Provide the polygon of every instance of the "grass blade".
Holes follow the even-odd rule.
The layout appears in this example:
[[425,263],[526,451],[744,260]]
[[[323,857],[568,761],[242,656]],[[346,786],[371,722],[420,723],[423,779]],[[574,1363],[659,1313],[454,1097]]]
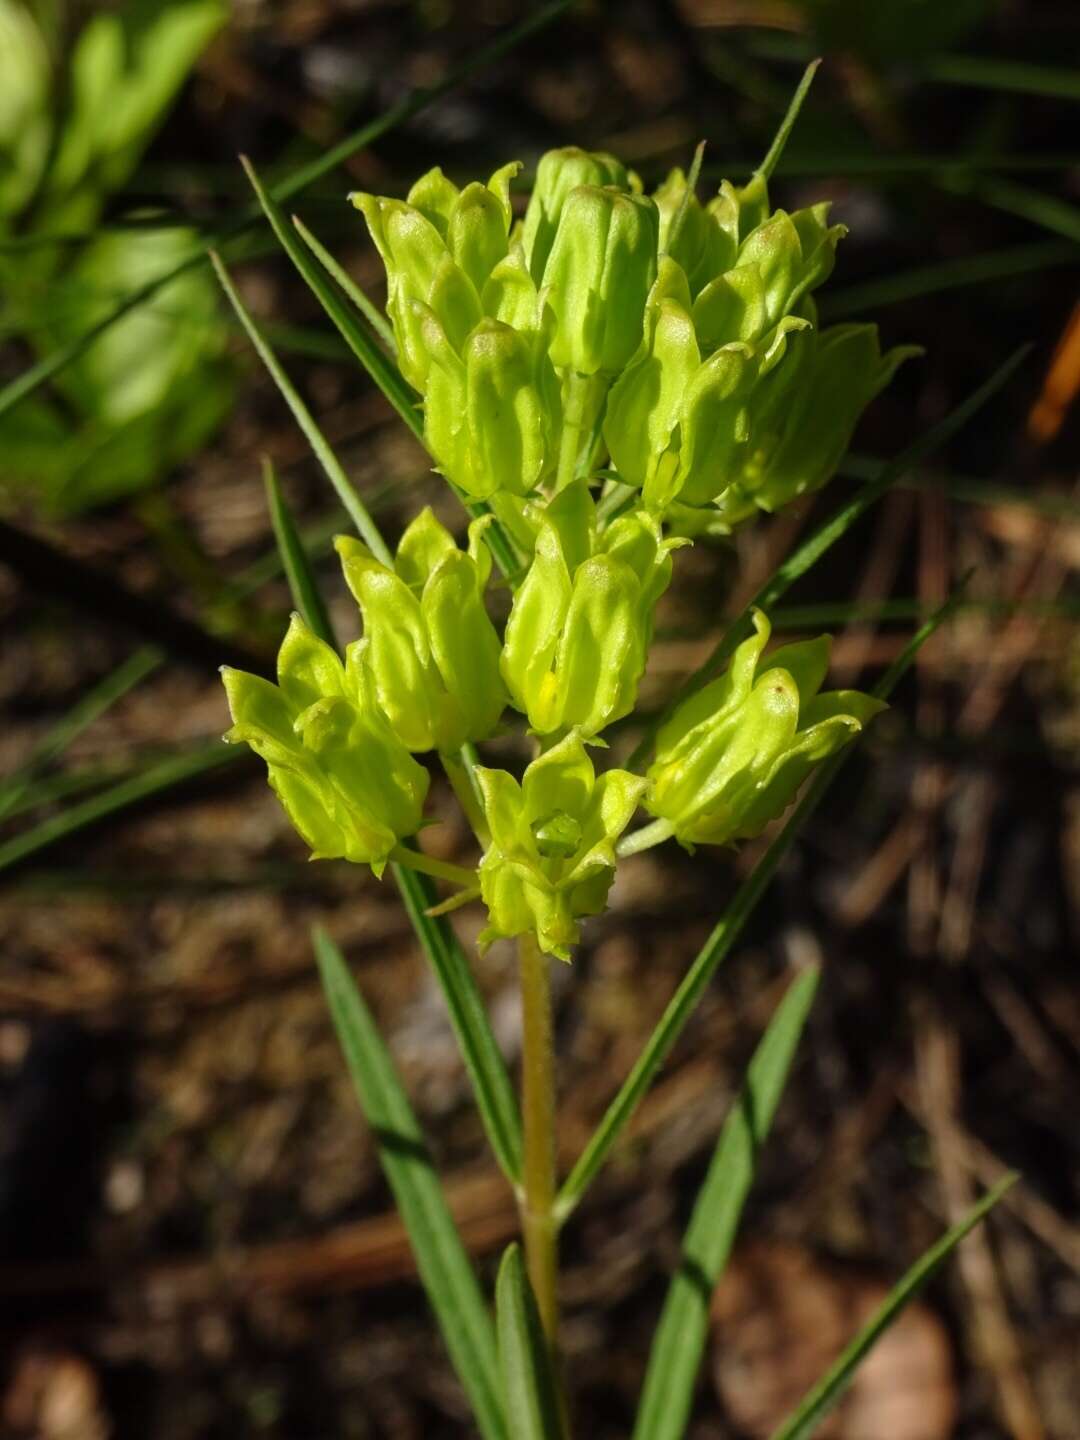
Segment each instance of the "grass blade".
[[[278,204],[286,201],[389,131],[408,120],[506,54],[552,22],[568,8],[572,0],[551,0],[485,45],[435,87],[418,90],[275,185],[270,192]],[[180,275],[206,261],[213,249],[254,227],[263,216],[255,205],[167,270],[136,289],[99,322],[75,340],[46,356],[0,390],[0,416],[69,364],[121,318],[151,299]]]
[[404,380],[395,362],[391,360],[343,298],[267,191],[250,161],[242,155],[241,163],[254,190],[258,201],[280,243],[301,276],[354,354],[421,444],[423,428],[418,408],[418,398]]
[[518,1245],[513,1243],[505,1252],[498,1274],[496,1292],[498,1347],[503,1379],[505,1405],[514,1440],[562,1440],[563,1430],[559,1417],[559,1405],[551,1372],[547,1343],[543,1333],[535,1300]]
[[24,797],[38,770],[60,757],[75,738],[162,663],[162,654],[156,647],[144,646],[138,650],[80,699],[35,747],[26,764],[0,787],[0,820],[8,816]]
[[684,1434],[706,1337],[711,1296],[730,1254],[742,1211],[754,1178],[757,1154],[769,1131],[818,985],[819,971],[810,968],[796,978],[786,992],[752,1058],[744,1082],[724,1124],[683,1241],[680,1267],[669,1286],[660,1323],[654,1337],[633,1440],[680,1440]]
[[[463,952],[447,920],[427,914],[437,898],[430,883],[423,875],[395,863],[390,866],[408,916],[442,991],[456,1039],[471,1082],[479,1113],[499,1164],[512,1183],[516,1183],[521,1167],[520,1119],[514,1093],[484,1002]],[[315,578],[291,516],[268,469],[268,485],[275,510],[274,526],[293,598],[308,624],[319,637],[336,649],[335,637]]]
[[392,568],[392,556],[373,520],[307,407],[278,360],[276,355],[241,300],[220,257],[213,253],[211,258],[223,288],[252,343],[304,433],[315,455],[338,495],[356,529],[376,558]]
[[1076,264],[1080,257],[1076,244],[1056,240],[1030,243],[973,256],[934,262],[851,287],[822,297],[819,306],[821,319],[828,322],[855,315],[866,314],[891,305],[969,285],[980,284],[1068,264]]
[[[691,965],[631,1071],[563,1185],[558,1198],[557,1214],[561,1223],[572,1213],[636,1110],[718,968],[728,954],[801,829],[813,813],[849,753],[850,747],[820,765],[788,820],[748,877],[742,882],[724,914]],[[952,612],[958,600],[957,594],[922,626],[882,678],[873,693],[884,700],[891,693],[924,642]]]
[[495,1334],[478,1282],[451,1216],[422,1133],[380,1033],[335,944],[323,930],[315,930],[314,944],[332,1018],[362,1107],[379,1148],[380,1160],[411,1242],[420,1277],[485,1440],[510,1440],[502,1406]]
[[781,156],[792,131],[821,61],[819,57],[808,64],[790,103],[787,111],[765,157],[755,173],[766,180],[770,179]]
[[396,356],[396,341],[391,327],[383,314],[331,253],[303,223],[297,216],[292,216],[292,225],[309,249],[365,318],[379,337],[390,356]]
[[451,1022],[472,1086],[486,1134],[500,1167],[514,1185],[521,1175],[521,1124],[516,1098],[481,994],[460,943],[446,919],[426,914],[436,900],[430,883],[423,875],[394,864],[393,873],[411,922],[443,992]]
[[305,622],[312,631],[336,650],[337,644],[327,609],[291,515],[285,504],[273,465],[268,457],[263,457],[263,473],[272,525],[288,584],[296,606]]
[[962,1240],[988,1213],[1015,1182],[1018,1176],[1011,1174],[1004,1178],[906,1272],[875,1313],[826,1374],[811,1390],[793,1413],[774,1433],[770,1440],[806,1440],[844,1393],[860,1363],[907,1303],[929,1279]]
[[1031,350],[1027,344],[1013,353],[983,384],[935,426],[892,461],[881,465],[876,475],[781,563],[727,630],[703,665],[683,684],[660,714],[649,724],[626,765],[631,770],[639,769],[649,752],[656,734],[671,713],[684,699],[714,678],[751,628],[750,613],[754,607],[769,611],[797,579],[804,575],[891,486],[954,436],[990,399],[1002,389]]
[[924,65],[924,74],[928,79],[946,83],[1030,94],[1075,101],[1080,100],[1080,69],[1044,66],[992,57],[942,54],[931,57]]
[[196,749],[157,761],[105,791],[50,817],[31,829],[0,844],[0,873],[38,852],[120,811],[240,757],[243,752],[218,740]]

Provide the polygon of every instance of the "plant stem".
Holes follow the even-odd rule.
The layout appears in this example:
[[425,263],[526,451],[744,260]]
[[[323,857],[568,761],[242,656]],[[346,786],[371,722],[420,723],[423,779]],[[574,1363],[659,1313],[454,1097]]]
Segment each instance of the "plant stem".
[[520,1209],[527,1268],[555,1370],[557,1326],[557,1230],[554,1213],[556,1186],[554,1118],[554,1079],[550,977],[550,959],[541,952],[533,934],[519,936],[518,945],[523,1023],[523,1059],[522,1102],[524,1150]]
[[476,871],[441,860],[399,844],[390,852],[389,860],[411,870],[437,878],[466,889],[475,890],[477,882]]
[[673,827],[669,821],[659,818],[633,832],[623,836],[616,846],[616,853],[619,858],[624,858],[664,842],[674,834]]
[[456,754],[440,753],[440,761],[457,799],[481,847],[485,849],[490,842],[490,835],[478,792],[472,773],[472,767],[475,762],[475,753],[471,746],[466,745]]

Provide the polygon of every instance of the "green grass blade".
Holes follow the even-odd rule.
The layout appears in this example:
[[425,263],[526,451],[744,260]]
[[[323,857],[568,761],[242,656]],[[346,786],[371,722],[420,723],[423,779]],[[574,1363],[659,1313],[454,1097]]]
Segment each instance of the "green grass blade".
[[[478,1109],[496,1159],[513,1184],[517,1182],[521,1166],[520,1118],[513,1089],[478,986],[449,922],[427,913],[437,898],[427,878],[396,863],[390,866],[409,918],[442,991],[456,1039],[473,1088]],[[336,649],[336,640],[308,558],[270,471],[267,480],[276,509],[274,526],[294,601],[315,634]]]
[[815,58],[807,66],[790,103],[787,111],[765,157],[756,173],[766,180],[770,179],[783,152],[792,131],[821,61]]
[[653,1343],[634,1432],[634,1440],[682,1440],[691,1408],[695,1384],[706,1340],[711,1296],[730,1255],[742,1211],[754,1178],[757,1154],[768,1134],[818,985],[819,971],[810,968],[796,978],[786,992],[752,1058],[746,1078],[724,1124],[684,1238],[679,1270],[671,1281]]
[[[561,1223],[570,1215],[617,1142],[697,1005],[720,964],[730,952],[745,923],[764,894],[785,855],[823,797],[850,752],[850,746],[819,766],[788,820],[748,877],[742,882],[724,914],[691,965],[628,1076],[563,1185],[558,1198],[557,1213]],[[925,641],[954,610],[958,594],[936,612],[917,632],[872,692],[879,698],[887,698]]]
[[[436,86],[415,92],[275,185],[270,192],[279,204],[292,197],[386,133],[411,118],[540,31],[570,7],[571,0],[551,0],[480,49]],[[252,207],[176,264],[133,291],[106,316],[77,339],[44,357],[0,390],[0,415],[5,413],[75,359],[115,323],[167,287],[175,278],[206,261],[212,249],[252,228],[262,219],[259,207]]]
[[391,867],[408,915],[442,990],[455,1034],[470,1079],[485,1131],[499,1165],[512,1183],[517,1183],[521,1173],[521,1123],[516,1099],[482,996],[459,941],[445,917],[432,917],[425,912],[436,902],[431,884],[424,876],[395,864]]
[[421,1130],[380,1033],[336,946],[324,931],[315,930],[314,945],[333,1021],[361,1104],[377,1144],[382,1165],[410,1239],[420,1276],[484,1440],[510,1440],[501,1400],[495,1331],[472,1267],[451,1216]]
[[505,1252],[498,1274],[496,1289],[497,1332],[506,1410],[514,1440],[562,1440],[563,1430],[559,1417],[559,1405],[550,1369],[548,1349],[519,1245],[513,1243]]
[[891,462],[882,464],[873,478],[786,558],[727,630],[702,666],[682,685],[662,712],[650,723],[626,765],[631,770],[639,769],[649,754],[655,734],[681,701],[714,678],[751,628],[750,613],[754,607],[769,611],[799,577],[806,573],[891,486],[954,436],[1005,385],[1030,351],[1026,344],[1013,353],[977,390]]
[[1040,95],[1047,97],[1076,101],[1080,100],[1080,69],[1044,66],[992,57],[943,54],[928,59],[922,71],[928,79],[959,85]]
[[105,791],[50,817],[31,829],[0,844],[0,873],[38,852],[120,811],[240,757],[244,752],[220,742],[212,742],[194,750],[157,761]]
[[215,254],[211,257],[223,288],[253,345],[293,414],[359,534],[379,561],[392,567],[392,556],[373,520],[313,417],[238,294],[220,257]]
[[821,297],[819,308],[822,320],[830,322],[841,318],[872,313],[887,306],[969,285],[980,284],[1078,262],[1080,253],[1076,245],[1061,241],[1041,241],[968,257],[935,262],[861,284]]
[[284,501],[273,465],[268,457],[263,457],[263,473],[272,525],[288,584],[296,606],[308,627],[334,649],[338,648],[327,609],[291,515]]
[[250,161],[241,156],[241,163],[277,238],[301,276],[354,354],[413,433],[422,443],[423,427],[418,407],[418,398],[404,380],[395,362],[389,358],[301,240],[296,230],[270,196]]
[[770,1440],[807,1440],[844,1393],[860,1363],[907,1303],[931,1277],[964,1238],[988,1213],[1016,1181],[1017,1175],[1009,1174],[983,1197],[962,1220],[952,1227],[907,1272],[882,1303],[879,1308],[822,1379],[814,1386],[791,1416],[773,1434]]
[[155,647],[144,645],[82,697],[35,747],[25,766],[0,787],[0,821],[18,806],[40,769],[60,757],[75,738],[162,663],[162,653]]
[[309,249],[365,318],[379,337],[391,357],[396,355],[396,341],[391,327],[383,314],[331,253],[303,223],[297,216],[292,216],[292,224]]

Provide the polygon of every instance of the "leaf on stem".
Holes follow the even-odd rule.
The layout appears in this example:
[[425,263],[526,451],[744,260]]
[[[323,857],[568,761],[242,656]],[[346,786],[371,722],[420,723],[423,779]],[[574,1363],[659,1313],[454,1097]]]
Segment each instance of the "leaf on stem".
[[390,552],[359,495],[345,474],[341,465],[310,412],[278,360],[276,355],[242,301],[220,257],[214,252],[211,259],[223,288],[252,343],[294,416],[358,532],[379,561],[389,566],[393,564]]
[[807,1440],[832,1407],[839,1401],[861,1363],[875,1343],[897,1318],[905,1305],[922,1287],[949,1256],[960,1242],[993,1208],[1018,1178],[1015,1173],[1004,1178],[908,1270],[867,1323],[789,1417],[774,1433],[770,1440]]
[[284,502],[272,461],[263,456],[263,475],[273,530],[290,590],[300,614],[311,631],[336,650],[336,640],[326,606],[291,515]]
[[744,1082],[732,1106],[722,1130],[684,1238],[679,1269],[670,1283],[660,1323],[654,1336],[633,1440],[681,1440],[690,1412],[696,1379],[706,1340],[711,1296],[730,1255],[742,1210],[754,1178],[757,1155],[769,1131],[801,1035],[817,989],[819,971],[808,968],[792,982],[755,1051]]
[[510,1440],[501,1399],[495,1334],[479,1285],[445,1200],[423,1136],[382,1037],[335,944],[323,930],[315,930],[314,943],[331,1013],[359,1099],[377,1144],[382,1165],[410,1239],[419,1273],[484,1440]]
[[507,1416],[515,1440],[562,1440],[564,1432],[559,1417],[559,1403],[551,1369],[548,1347],[519,1246],[515,1243],[508,1247],[501,1262],[496,1285],[496,1301],[498,1344]]
[[[807,786],[792,814],[748,877],[740,885],[726,911],[699,952],[629,1074],[561,1189],[556,1212],[561,1223],[572,1213],[628,1123],[698,1003],[717,968],[727,956],[793,842],[821,800],[850,751],[851,746],[821,765]],[[887,698],[923,644],[952,612],[959,597],[959,591],[921,627],[872,692],[879,699]]]

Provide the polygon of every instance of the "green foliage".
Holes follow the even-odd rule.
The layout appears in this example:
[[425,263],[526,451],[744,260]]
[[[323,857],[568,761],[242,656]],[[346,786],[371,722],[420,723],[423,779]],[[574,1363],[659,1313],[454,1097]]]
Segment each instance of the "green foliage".
[[339,950],[324,931],[315,931],[315,948],[332,1017],[361,1103],[379,1149],[380,1159],[411,1241],[418,1269],[458,1374],[468,1396],[484,1440],[511,1440],[503,1408],[494,1328],[473,1271],[445,1201],[420,1128],[376,1024],[350,976]]
[[506,1412],[515,1440],[562,1440],[564,1433],[559,1412],[559,1402],[550,1368],[547,1343],[541,1329],[536,1303],[525,1269],[520,1246],[513,1244],[507,1248],[500,1266],[496,1287],[498,1347],[503,1380]]
[[[199,449],[229,411],[233,397],[233,372],[225,357],[227,333],[210,276],[188,272],[157,292],[152,303],[130,312],[90,347],[79,343],[127,298],[176,268],[195,243],[195,232],[180,226],[154,227],[150,216],[146,226],[104,231],[72,250],[61,241],[5,251],[0,258],[7,332],[24,335],[42,358],[77,346],[78,358],[63,374],[56,399],[41,397],[0,419],[4,485],[55,512],[77,511],[141,490]],[[0,238],[16,228],[27,239],[90,229],[98,221],[109,194],[127,181],[196,59],[227,16],[219,0],[130,0],[122,9],[90,15],[67,56],[54,56],[29,9],[16,0],[3,0],[0,10],[0,226]]]

